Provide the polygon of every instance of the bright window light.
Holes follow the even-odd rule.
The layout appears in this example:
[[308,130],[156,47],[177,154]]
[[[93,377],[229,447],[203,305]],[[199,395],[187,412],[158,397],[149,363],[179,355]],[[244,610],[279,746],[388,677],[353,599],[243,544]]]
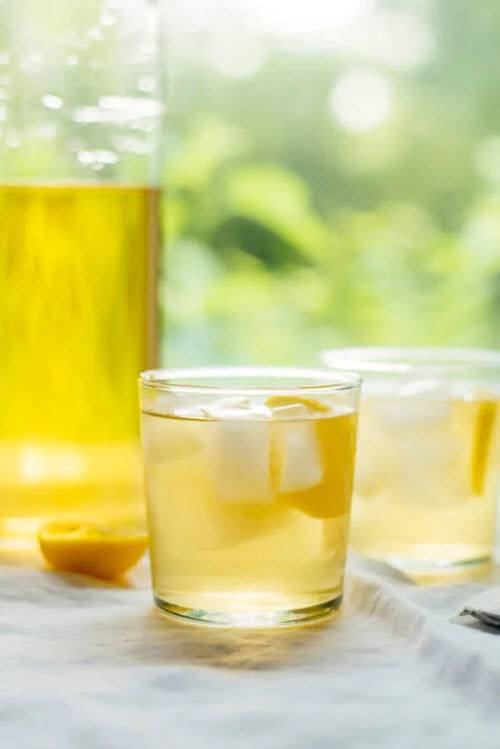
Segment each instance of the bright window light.
[[332,117],[344,129],[354,132],[367,132],[381,125],[387,118],[391,111],[393,103],[393,94],[390,84],[384,76],[368,70],[352,70],[341,75],[332,90],[329,99],[329,106]]

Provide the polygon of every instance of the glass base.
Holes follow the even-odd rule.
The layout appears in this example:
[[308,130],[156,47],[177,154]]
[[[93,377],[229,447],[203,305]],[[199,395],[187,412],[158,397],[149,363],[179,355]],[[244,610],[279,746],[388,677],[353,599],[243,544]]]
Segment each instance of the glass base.
[[271,628],[291,626],[316,622],[332,616],[338,613],[342,600],[342,595],[332,599],[315,605],[297,608],[285,609],[256,609],[210,610],[186,607],[167,601],[155,596],[155,603],[163,614],[191,623],[223,627],[254,628]]
[[425,584],[452,584],[472,580],[488,574],[492,567],[492,556],[488,555],[472,559],[452,560],[437,559],[433,560],[419,560],[392,555],[390,556],[377,557],[404,573],[408,577],[418,583]]

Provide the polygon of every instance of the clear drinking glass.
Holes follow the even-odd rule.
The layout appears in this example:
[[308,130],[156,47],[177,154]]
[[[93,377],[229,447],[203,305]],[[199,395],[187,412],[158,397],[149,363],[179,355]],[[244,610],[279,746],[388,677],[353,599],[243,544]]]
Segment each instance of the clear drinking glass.
[[337,369],[352,369],[362,374],[364,379],[352,528],[352,546],[370,556],[386,559],[418,579],[432,578],[444,574],[467,574],[488,564],[493,553],[500,470],[500,353],[489,350],[413,348],[352,348],[323,352],[322,360]]
[[153,584],[156,603],[165,612],[209,623],[237,626],[276,626],[322,617],[340,608],[348,535],[355,451],[359,381],[355,375],[287,368],[228,368],[144,372],[140,381],[145,478],[151,548]]
[[159,219],[158,148],[163,107],[160,68],[159,22],[157,4],[149,0],[57,0],[42,4],[38,0],[3,0],[0,4],[0,364],[0,544],[22,542],[31,538],[42,520],[55,515],[127,520],[138,517],[142,508],[136,391],[137,372],[156,363],[155,294]]

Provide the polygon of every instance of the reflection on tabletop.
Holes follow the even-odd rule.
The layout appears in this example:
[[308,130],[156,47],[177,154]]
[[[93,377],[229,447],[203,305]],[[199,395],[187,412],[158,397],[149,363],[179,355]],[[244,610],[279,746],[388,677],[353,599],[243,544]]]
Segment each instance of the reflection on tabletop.
[[[206,666],[242,670],[278,669],[293,662],[309,661],[311,652],[321,652],[321,639],[328,636],[331,620],[327,620],[314,624],[272,629],[232,629],[179,622],[155,610],[148,619],[146,627],[147,635],[137,654],[143,659],[154,647],[157,657],[162,658],[162,648],[169,659]],[[168,650],[164,648],[168,642]]]

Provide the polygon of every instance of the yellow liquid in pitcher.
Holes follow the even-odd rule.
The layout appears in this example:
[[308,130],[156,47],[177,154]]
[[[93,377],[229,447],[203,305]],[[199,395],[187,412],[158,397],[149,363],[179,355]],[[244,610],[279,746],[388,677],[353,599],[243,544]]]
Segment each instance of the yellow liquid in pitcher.
[[41,521],[51,517],[87,517],[95,519],[137,519],[142,511],[138,449],[136,382],[138,372],[154,362],[154,295],[156,246],[158,231],[158,190],[107,185],[0,185],[0,543],[32,537]]

